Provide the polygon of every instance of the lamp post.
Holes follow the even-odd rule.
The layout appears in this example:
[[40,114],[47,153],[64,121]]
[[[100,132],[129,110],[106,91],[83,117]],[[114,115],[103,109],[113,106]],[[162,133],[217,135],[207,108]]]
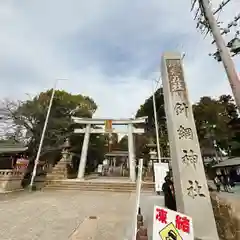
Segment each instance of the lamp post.
[[34,162],[34,166],[33,170],[29,187],[30,191],[34,190],[33,189],[33,186],[34,180],[36,176],[37,172],[37,167],[38,165],[41,152],[44,139],[47,126],[49,119],[50,114],[53,101],[56,89],[57,83],[59,79],[57,79],[54,84],[53,91],[52,89],[52,94],[50,100],[46,117],[40,141],[38,150],[35,161]]
[[141,194],[142,178],[143,161],[142,157],[140,160],[139,158],[138,170],[137,182],[136,191],[136,202],[135,206],[134,217],[133,221],[134,225],[133,231],[132,240],[135,240],[137,235],[137,218],[140,208],[140,200]]
[[159,133],[158,118],[157,119],[156,103],[155,94],[154,83],[153,85],[153,102],[154,118],[155,125],[156,137],[157,147],[158,161],[161,162],[161,155],[160,148]]

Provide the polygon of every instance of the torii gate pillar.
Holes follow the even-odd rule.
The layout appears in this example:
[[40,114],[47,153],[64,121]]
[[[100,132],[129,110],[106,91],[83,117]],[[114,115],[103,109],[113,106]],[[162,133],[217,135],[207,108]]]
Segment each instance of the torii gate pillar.
[[78,174],[77,178],[82,179],[84,179],[85,169],[86,168],[87,156],[89,141],[90,138],[91,124],[87,124],[85,130],[84,138],[81,154],[79,166]]
[[128,153],[129,165],[130,175],[130,179],[131,181],[135,181],[136,180],[135,163],[136,165],[135,160],[134,143],[133,140],[133,126],[132,124],[128,124]]

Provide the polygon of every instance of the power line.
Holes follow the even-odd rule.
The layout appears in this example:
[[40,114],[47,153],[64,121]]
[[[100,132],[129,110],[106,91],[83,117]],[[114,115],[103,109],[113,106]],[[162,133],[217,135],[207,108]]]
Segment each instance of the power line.
[[[229,33],[230,33],[232,27],[236,27],[238,23],[238,22],[240,19],[240,12],[234,19],[234,20],[229,23],[226,28],[222,28],[221,31],[222,29],[221,35],[225,35]],[[239,35],[239,31],[236,31],[235,33],[235,37],[237,37]],[[212,43],[212,44],[215,43],[215,39]]]
[[[207,35],[212,32],[208,19],[206,15],[206,11],[203,5],[203,4],[205,0],[199,0],[194,0],[193,4],[192,5],[191,11],[193,11],[196,7],[197,2],[198,2],[198,6],[196,10],[196,13],[194,18],[197,19],[197,26],[201,31]],[[239,30],[235,32],[235,36],[228,42],[227,47],[229,47],[231,52],[232,52],[232,56],[234,56],[240,54],[240,42],[237,38],[240,32]],[[230,32],[232,27],[237,26],[238,22],[240,19],[240,13],[236,16],[235,16],[233,20],[229,23],[227,25],[225,28],[221,28],[219,24],[223,24],[223,22],[217,21],[218,26],[221,31],[221,35],[226,35]],[[231,1],[232,0],[226,0],[221,2],[216,10],[211,13],[215,15],[224,9]],[[215,60],[220,61],[221,61],[221,57],[220,56],[218,48],[215,53],[209,55],[214,57]],[[205,1],[208,1],[208,5],[209,9],[211,7],[209,1],[210,0]],[[212,42],[213,45],[215,42],[215,38]],[[237,50],[236,47],[232,49],[237,43]],[[238,41],[239,43],[235,42]]]
[[213,12],[214,15],[223,9],[231,0],[225,0],[227,1],[223,1],[222,4],[221,2],[218,8]]
[[[209,55],[213,55],[215,59],[222,62],[224,66],[235,100],[239,110],[240,110],[240,80],[237,72],[234,65],[230,52],[236,55],[240,53],[240,40],[236,36],[226,45],[222,35],[220,25],[219,27],[220,22],[217,22],[216,17],[215,19],[214,13],[218,12],[224,8],[230,1],[226,1],[226,0],[221,3],[219,8],[213,12],[209,0],[194,0],[191,10],[195,9],[196,3],[198,3],[197,11],[195,17],[197,20],[197,28],[200,28],[203,32],[207,30],[206,35],[210,32],[215,41],[217,48],[217,52]],[[236,22],[231,25],[235,25],[238,20],[238,16],[232,21]]]

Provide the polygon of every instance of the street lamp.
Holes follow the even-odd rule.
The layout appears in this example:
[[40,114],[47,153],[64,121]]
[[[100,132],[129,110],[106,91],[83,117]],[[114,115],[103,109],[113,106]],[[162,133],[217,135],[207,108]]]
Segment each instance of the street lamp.
[[[153,84],[153,102],[154,118],[155,128],[156,134],[157,150],[158,157],[158,161],[161,162],[161,154],[160,147],[159,132],[158,120],[157,116],[156,103],[155,92],[154,81]],[[157,84],[159,83],[160,77],[159,80],[156,80]]]
[[34,166],[33,170],[29,187],[30,191],[34,190],[33,189],[33,186],[34,180],[36,176],[37,172],[37,167],[38,165],[41,152],[44,139],[47,126],[48,123],[51,110],[54,97],[56,89],[57,84],[59,80],[63,80],[61,79],[56,79],[52,92],[52,93],[49,104],[47,114],[46,116],[44,125],[43,130],[42,132],[40,141],[38,150],[35,161],[34,162]]

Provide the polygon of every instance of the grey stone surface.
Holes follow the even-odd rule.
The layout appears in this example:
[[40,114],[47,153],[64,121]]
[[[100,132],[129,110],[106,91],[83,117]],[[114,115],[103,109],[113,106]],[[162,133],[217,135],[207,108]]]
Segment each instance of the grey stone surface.
[[160,206],[164,206],[164,200],[163,196],[155,195],[144,193],[141,197],[140,205],[144,219],[144,227],[145,225],[148,229],[148,234],[149,240],[152,239],[152,235],[153,219],[153,215],[154,205]]
[[[29,193],[27,192],[5,196],[0,196],[0,220],[1,224],[0,239],[3,240],[56,240],[62,240],[71,239],[75,230],[79,229],[82,223],[90,216],[97,216],[97,226],[95,240],[118,240],[131,239],[132,222],[135,200],[135,193],[84,192],[76,191],[46,191],[42,192]],[[152,219],[153,202],[157,199],[157,202],[162,203],[162,198],[152,196],[154,195],[144,193],[141,198],[141,204],[144,216],[149,225]],[[78,233],[78,238],[81,239],[81,234]]]
[[[215,240],[219,239],[218,236],[214,217],[207,183],[199,143],[194,118],[191,104],[188,95],[188,91],[184,77],[184,73],[182,63],[182,56],[178,53],[167,53],[163,55],[162,64],[162,70],[161,68],[164,96],[164,103],[166,115],[169,140],[170,144],[170,153],[172,160],[171,162],[172,166],[177,207],[180,212],[192,217],[193,221],[194,234],[201,239]],[[208,220],[207,224],[202,224],[207,218]]]

